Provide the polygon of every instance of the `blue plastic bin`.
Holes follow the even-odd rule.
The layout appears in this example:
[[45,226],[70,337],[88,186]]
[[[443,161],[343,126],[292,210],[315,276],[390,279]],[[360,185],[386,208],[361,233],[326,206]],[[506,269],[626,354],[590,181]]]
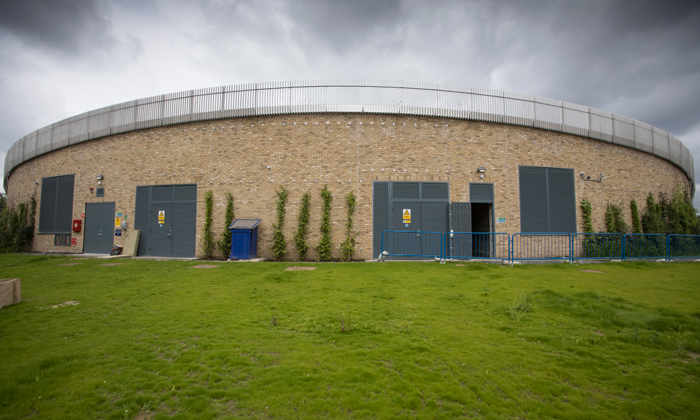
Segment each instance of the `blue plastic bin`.
[[257,227],[261,220],[262,219],[237,219],[229,226],[232,236],[231,251],[229,259],[235,259],[239,260],[244,259],[250,259],[257,258]]

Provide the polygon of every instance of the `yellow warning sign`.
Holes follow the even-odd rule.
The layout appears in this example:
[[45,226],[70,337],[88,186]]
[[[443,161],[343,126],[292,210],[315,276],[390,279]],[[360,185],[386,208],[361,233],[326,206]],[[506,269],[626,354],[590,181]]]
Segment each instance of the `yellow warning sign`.
[[158,221],[164,221],[165,219],[165,211],[161,210],[162,211],[158,211]]
[[117,217],[116,219],[115,217],[115,227],[120,228],[121,226],[121,218]]
[[411,218],[411,209],[403,209],[403,219],[406,220],[410,220]]

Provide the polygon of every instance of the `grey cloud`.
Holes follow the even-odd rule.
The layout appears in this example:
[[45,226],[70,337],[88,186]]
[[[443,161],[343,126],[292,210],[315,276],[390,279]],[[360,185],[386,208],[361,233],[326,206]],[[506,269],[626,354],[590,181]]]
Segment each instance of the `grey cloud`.
[[[582,2],[524,2],[498,3],[498,7],[490,9],[491,15],[487,22],[503,22],[495,29],[510,43],[505,54],[496,53],[498,63],[493,72],[504,86],[497,87],[561,99],[596,107],[637,118],[678,134],[690,130],[697,118],[687,111],[698,105],[700,54],[700,3],[692,2],[661,3],[650,1]],[[478,23],[481,31],[490,29],[489,23]]]
[[[272,80],[357,78],[439,82],[498,89],[544,96],[599,108],[648,122],[682,138],[700,162],[700,117],[700,1],[618,0],[614,1],[476,0],[469,1],[449,0],[326,1],[316,0],[202,0],[198,2],[163,0],[125,0],[117,4],[99,0],[16,1],[0,0],[0,72],[15,80],[21,74],[26,87],[41,79],[43,74],[59,75],[56,85],[85,71],[116,86],[124,86],[125,75],[141,86],[156,69],[167,68],[169,76],[149,85],[152,90],[133,97],[207,86]],[[69,82],[56,90],[74,103],[83,101],[88,89]],[[25,122],[25,130],[2,138],[3,144],[40,127]],[[18,91],[0,83],[0,92],[8,98]],[[104,97],[105,104],[119,102],[113,98]],[[46,51],[51,51],[53,60],[45,60]],[[72,57],[70,64],[55,58]],[[29,46],[26,53],[17,41]],[[133,63],[125,72],[125,63]]]
[[234,39],[228,38],[219,42],[237,42],[239,37],[245,37],[247,41],[254,40],[261,42],[271,41],[265,48],[278,49],[293,46],[308,52],[310,57],[331,52],[343,54],[362,44],[371,43],[387,37],[389,33],[395,32],[401,16],[401,0],[363,0],[343,2],[331,2],[311,0],[290,2],[237,0],[233,2],[204,1],[201,7],[206,21],[215,25],[220,35],[234,35]]
[[1,0],[0,5],[0,30],[12,35],[32,47],[73,56],[82,55],[92,50],[113,47],[117,41],[111,33],[111,23],[107,17],[107,9],[104,3],[98,0],[35,0],[27,1]]
[[320,44],[325,45],[338,54],[342,54],[359,45],[366,44],[373,44],[380,40],[394,37],[404,15],[401,0],[364,0],[329,2],[324,1],[309,0],[292,2],[288,5],[288,13],[291,20],[295,23],[294,32],[301,42],[307,44]]

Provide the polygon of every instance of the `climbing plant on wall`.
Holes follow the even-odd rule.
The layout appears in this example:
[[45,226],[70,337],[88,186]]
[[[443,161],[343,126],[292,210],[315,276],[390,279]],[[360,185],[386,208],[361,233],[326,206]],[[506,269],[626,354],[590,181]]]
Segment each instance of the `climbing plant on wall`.
[[628,232],[629,229],[628,226],[624,220],[621,207],[612,203],[608,203],[605,214],[605,225],[608,233],[620,233],[624,234]]
[[637,205],[636,200],[632,199],[630,202],[630,206],[632,221],[632,233],[638,234],[642,234],[641,222]]
[[226,191],[226,211],[225,216],[224,231],[220,234],[221,238],[218,242],[218,247],[220,250],[224,259],[228,259],[230,255],[231,249],[231,245],[232,235],[229,227],[235,218],[233,202],[233,197],[230,191]]
[[592,216],[592,206],[589,200],[584,197],[581,202],[582,215],[583,221],[583,229],[584,233],[593,233]]
[[352,231],[354,222],[353,217],[356,206],[356,198],[352,190],[345,197],[348,212],[347,217],[346,226],[347,230],[346,234],[346,238],[341,245],[341,251],[342,259],[349,261],[351,260],[353,255],[356,251],[356,240],[355,235]]
[[212,259],[215,245],[213,236],[211,230],[212,225],[213,203],[213,194],[211,190],[208,190],[205,194],[205,218],[202,238],[204,258],[207,259]]
[[646,202],[646,208],[641,218],[643,232],[646,234],[659,233],[663,233],[663,224],[661,214],[661,205],[656,203],[653,194],[650,192],[647,197]]
[[331,256],[332,246],[330,234],[331,234],[331,228],[330,221],[332,197],[331,193],[325,185],[321,192],[321,196],[323,201],[322,208],[321,228],[320,226],[321,238],[319,243],[316,248],[318,251],[320,261],[331,261]]
[[298,217],[298,225],[294,237],[295,243],[299,256],[299,260],[306,260],[309,247],[306,242],[306,238],[308,231],[308,224],[310,216],[309,210],[310,204],[310,192],[306,192],[302,197],[300,211]]
[[288,198],[288,192],[283,186],[278,190],[276,191],[277,197],[276,207],[277,217],[277,223],[273,225],[273,246],[272,244],[273,257],[275,261],[279,261],[283,258],[287,251],[286,248],[286,241],[282,230],[283,228],[286,209],[286,205]]

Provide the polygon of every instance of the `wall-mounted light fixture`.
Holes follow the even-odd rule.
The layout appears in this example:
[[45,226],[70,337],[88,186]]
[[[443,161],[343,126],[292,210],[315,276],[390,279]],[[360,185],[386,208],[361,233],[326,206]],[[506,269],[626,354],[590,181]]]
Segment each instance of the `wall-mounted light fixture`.
[[483,179],[484,177],[484,173],[486,172],[486,168],[482,166],[480,166],[477,170],[477,171],[480,175],[480,178]]
[[33,182],[37,185],[39,184],[39,181],[37,181]]
[[580,172],[580,176],[582,180],[586,181],[599,182],[599,183],[604,179],[605,179],[604,173],[601,172],[600,178],[598,179],[591,179],[591,176],[586,176],[584,172]]
[[102,185],[103,176],[102,174],[98,174],[96,177],[98,185]]

